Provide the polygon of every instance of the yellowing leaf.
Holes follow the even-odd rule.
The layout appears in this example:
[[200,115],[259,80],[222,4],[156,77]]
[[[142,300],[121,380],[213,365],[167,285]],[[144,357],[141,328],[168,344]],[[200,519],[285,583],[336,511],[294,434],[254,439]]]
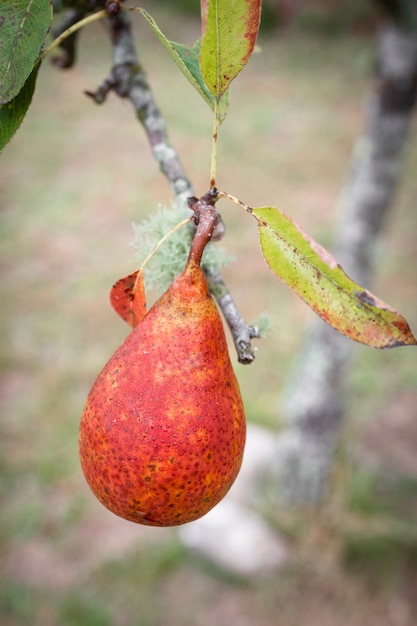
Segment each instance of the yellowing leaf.
[[201,73],[206,85],[218,102],[228,88],[231,82],[243,68],[248,61],[254,49],[259,28],[261,9],[261,0],[201,0],[203,36],[200,51],[200,63]]
[[349,278],[330,253],[311,238],[293,221],[275,207],[261,207],[253,209],[253,214],[257,220],[262,251],[266,261],[275,274],[306,302],[323,320],[351,339],[376,348],[389,348],[407,345],[416,345],[417,342],[404,318],[384,302]]
[[130,326],[134,327],[138,325],[146,315],[146,301],[143,282],[143,274],[141,270],[138,270],[133,273],[117,281],[113,286],[110,293],[110,302],[114,309]]

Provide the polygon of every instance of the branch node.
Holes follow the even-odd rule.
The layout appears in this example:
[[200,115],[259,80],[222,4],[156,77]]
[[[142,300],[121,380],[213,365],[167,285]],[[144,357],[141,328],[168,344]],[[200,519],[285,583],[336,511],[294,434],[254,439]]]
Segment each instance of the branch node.
[[115,83],[111,77],[104,80],[98,88],[94,91],[84,90],[84,94],[93,100],[96,104],[100,104],[104,103],[106,99],[108,94],[111,90],[115,89]]

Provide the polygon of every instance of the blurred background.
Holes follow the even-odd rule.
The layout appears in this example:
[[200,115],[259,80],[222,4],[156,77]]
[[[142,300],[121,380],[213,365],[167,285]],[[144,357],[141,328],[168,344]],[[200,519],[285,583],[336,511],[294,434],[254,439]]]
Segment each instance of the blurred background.
[[[412,626],[417,621],[417,357],[413,347],[381,352],[357,345],[350,381],[347,415],[341,431],[330,499],[314,510],[271,507],[260,498],[259,508],[270,525],[287,540],[292,555],[282,570],[259,576],[241,577],[212,565],[185,548],[176,530],[139,527],[117,518],[101,506],[88,490],[79,466],[77,444],[78,422],[90,387],[101,368],[127,334],[127,327],[110,308],[107,294],[114,281],[135,269],[132,222],[139,222],[160,205],[171,205],[170,191],[152,156],[144,134],[129,105],[112,94],[100,108],[83,95],[84,89],[94,90],[108,73],[112,54],[104,27],[96,23],[81,34],[77,67],[62,73],[46,61],[41,70],[33,103],[20,131],[1,157],[0,236],[2,271],[1,342],[1,397],[0,620],[3,626],[151,626],[358,625]],[[378,20],[370,2],[275,2],[266,0],[258,52],[232,86],[230,113],[220,130],[218,186],[253,206],[274,204],[291,216],[325,246],[331,243],[340,193],[349,167],[353,145],[364,129],[364,102],[371,86]],[[260,254],[255,221],[236,206],[219,206],[228,231],[221,245],[236,259],[223,271],[227,284],[248,323],[267,311],[274,325],[266,340],[258,340],[256,360],[251,366],[238,365],[232,347],[231,356],[241,385],[248,421],[278,432],[283,424],[280,399],[313,314],[271,274]],[[209,109],[177,71],[142,19],[133,18],[139,55],[168,126],[170,138],[198,195],[205,192],[209,182],[212,119]],[[417,141],[414,133],[407,147],[401,179],[378,252],[376,280],[372,290],[402,313],[416,332]],[[198,2],[143,2],[170,39],[191,44],[199,37]]]

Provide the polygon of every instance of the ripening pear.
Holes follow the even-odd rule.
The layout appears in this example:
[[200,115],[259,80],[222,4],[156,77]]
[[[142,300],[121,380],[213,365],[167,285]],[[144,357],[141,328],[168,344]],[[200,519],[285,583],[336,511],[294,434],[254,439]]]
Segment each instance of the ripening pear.
[[245,440],[245,415],[239,388],[230,360],[222,322],[216,306],[208,290],[206,280],[200,265],[201,251],[190,255],[186,267],[130,334],[104,367],[90,391],[81,421],[79,439],[81,464],[88,484],[101,503],[114,513],[133,522],[155,526],[171,526],[187,523],[204,515],[224,497],[240,470]]

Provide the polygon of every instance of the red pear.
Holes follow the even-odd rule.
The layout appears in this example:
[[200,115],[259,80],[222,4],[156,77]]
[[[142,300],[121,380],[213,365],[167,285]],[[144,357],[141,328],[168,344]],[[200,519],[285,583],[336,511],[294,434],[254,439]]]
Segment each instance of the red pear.
[[241,465],[245,440],[245,416],[239,388],[230,360],[222,322],[216,306],[209,292],[200,263],[202,251],[211,235],[213,224],[204,225],[205,214],[201,218],[186,267],[109,360],[91,389],[81,421],[79,439],[81,464],[88,483],[100,502],[114,513],[133,522],[155,526],[173,526],[193,521],[206,513],[223,498],[236,478]]

